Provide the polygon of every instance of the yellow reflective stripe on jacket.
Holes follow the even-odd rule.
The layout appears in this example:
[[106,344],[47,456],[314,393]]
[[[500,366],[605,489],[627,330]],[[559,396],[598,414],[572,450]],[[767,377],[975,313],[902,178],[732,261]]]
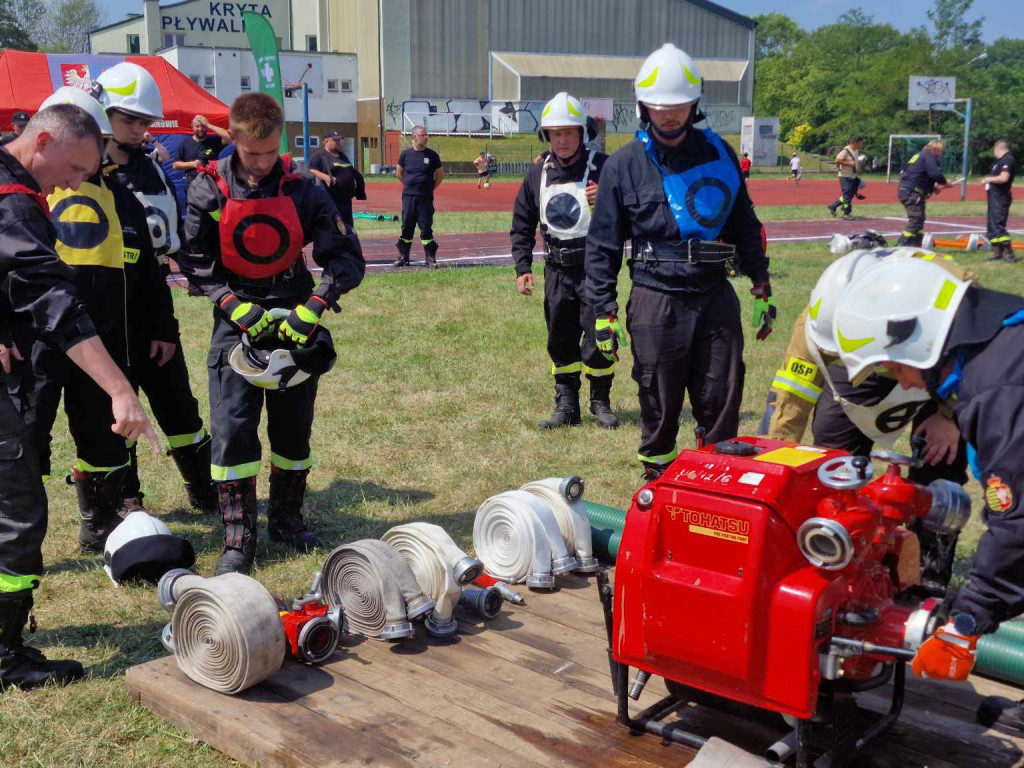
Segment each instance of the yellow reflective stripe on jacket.
[[109,474],[123,467],[129,466],[129,462],[118,466],[93,466],[79,457],[74,464],[74,468],[80,472]]
[[200,444],[206,438],[208,433],[205,428],[203,428],[195,433],[182,434],[176,435],[167,435],[167,439],[168,447],[174,449]]
[[582,362],[576,362],[565,366],[557,366],[553,364],[551,370],[552,375],[577,373],[581,372],[583,367]]
[[809,403],[816,404],[822,393],[822,389],[809,382],[797,379],[786,372],[781,370],[776,372],[775,376],[772,383],[772,388],[780,390],[792,394]]
[[39,584],[40,579],[40,575],[15,575],[0,573],[0,592],[7,593],[19,592],[36,588]]
[[612,364],[606,368],[593,368],[585,364],[582,365],[582,370],[584,374],[593,377],[601,377],[614,375],[615,362],[612,362]]
[[646,456],[642,453],[638,453],[638,459],[642,462],[650,464],[655,464],[661,466],[667,465],[673,461],[679,454],[678,448],[673,448],[670,452],[660,455]]
[[313,465],[312,457],[310,456],[304,459],[296,460],[289,459],[271,451],[271,465],[283,470],[303,470],[310,469]]
[[261,463],[260,461],[256,461],[228,467],[211,464],[211,479],[218,482],[254,477],[259,474]]
[[82,183],[77,191],[66,189],[56,189],[47,199],[51,212],[51,219],[57,230],[56,250],[60,258],[66,263],[73,266],[97,266],[123,270],[125,258],[123,235],[112,192],[104,185],[98,185],[88,181]]

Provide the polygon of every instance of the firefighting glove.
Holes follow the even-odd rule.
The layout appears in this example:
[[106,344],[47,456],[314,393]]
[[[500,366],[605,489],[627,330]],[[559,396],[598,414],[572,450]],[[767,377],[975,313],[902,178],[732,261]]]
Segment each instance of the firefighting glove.
[[950,621],[939,629],[920,646],[912,662],[912,671],[917,676],[942,680],[963,681],[968,677],[974,665],[978,635],[965,634],[958,630],[954,621]]
[[597,316],[595,325],[596,347],[610,361],[618,361],[618,351],[619,346],[628,347],[628,339],[625,331],[621,323],[615,314]]
[[316,295],[312,295],[304,304],[296,307],[278,327],[278,335],[281,339],[295,343],[300,348],[306,345],[320,323],[321,317],[328,305],[326,300]]
[[772,332],[774,320],[777,316],[777,307],[772,295],[770,282],[766,281],[759,283],[755,283],[751,289],[750,294],[755,297],[752,321],[752,326],[757,329],[756,340],[761,341],[768,337]]
[[241,300],[233,294],[229,294],[220,303],[220,308],[226,313],[233,324],[254,339],[258,338],[270,328],[274,321],[272,315],[262,307],[251,302]]

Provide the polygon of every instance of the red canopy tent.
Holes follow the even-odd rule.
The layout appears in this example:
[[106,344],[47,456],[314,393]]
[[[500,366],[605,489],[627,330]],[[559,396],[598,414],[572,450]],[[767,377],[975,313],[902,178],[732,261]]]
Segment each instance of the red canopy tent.
[[103,70],[125,60],[138,64],[151,73],[158,84],[163,102],[164,120],[153,125],[153,132],[163,134],[191,134],[191,120],[197,114],[204,114],[213,124],[228,128],[228,106],[202,88],[159,56],[123,56],[76,54],[51,54],[4,49],[0,53],[0,125],[9,130],[13,113],[19,111],[34,113],[45,98],[62,85],[80,84],[98,76]]

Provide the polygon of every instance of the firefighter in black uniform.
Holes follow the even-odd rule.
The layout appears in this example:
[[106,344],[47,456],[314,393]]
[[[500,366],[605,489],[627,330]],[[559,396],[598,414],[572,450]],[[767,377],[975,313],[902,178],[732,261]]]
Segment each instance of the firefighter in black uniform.
[[594,312],[583,296],[585,242],[602,167],[608,156],[586,148],[585,139],[590,129],[582,102],[562,91],[549,101],[543,110],[541,140],[552,145],[554,151],[542,164],[530,166],[515,202],[511,238],[519,293],[530,296],[533,288],[532,260],[538,222],[544,239],[545,261],[544,313],[548,329],[548,352],[551,359],[556,393],[555,408],[550,418],[539,423],[542,429],[581,424],[579,396],[582,371],[590,381],[590,410],[601,427],[614,428],[619,425],[609,403],[614,370],[614,359],[609,360],[596,348]]
[[[217,564],[217,572],[248,571],[254,557],[256,541],[256,483],[261,455],[258,429],[265,398],[271,451],[270,495],[267,515],[270,538],[303,550],[319,546],[318,538],[305,527],[301,511],[311,461],[310,442],[318,377],[281,391],[265,390],[251,385],[228,364],[229,354],[245,333],[255,341],[275,327],[269,310],[283,308],[291,312],[276,330],[281,338],[303,347],[317,331],[323,312],[361,281],[365,267],[358,239],[341,219],[325,190],[310,176],[285,173],[277,152],[284,123],[283,110],[270,95],[256,93],[241,96],[231,106],[229,127],[236,151],[199,175],[190,188],[181,268],[191,282],[202,289],[213,303],[214,324],[208,360],[211,410],[213,421],[213,478],[217,485],[218,503],[225,527],[225,549]],[[312,241],[312,257],[323,270],[320,286],[315,286],[302,254],[303,245]]]
[[419,225],[421,242],[424,248],[426,267],[437,268],[436,255],[438,247],[432,231],[434,208],[433,203],[434,191],[442,182],[445,176],[445,170],[439,155],[427,147],[428,137],[426,129],[419,125],[414,127],[412,133],[413,147],[402,151],[397,163],[397,176],[403,185],[402,229],[396,246],[400,256],[394,263],[395,267],[408,266],[415,227]]
[[1010,151],[1009,142],[1000,139],[994,146],[994,154],[996,159],[989,176],[982,178],[981,182],[987,191],[987,229],[986,236],[994,252],[985,261],[997,261],[1001,260],[1012,263],[1019,260],[1013,253],[1012,241],[1006,227],[1012,200],[1012,186],[1015,176],[1015,161]]
[[660,473],[678,454],[676,439],[685,390],[689,391],[694,417],[711,442],[736,436],[744,378],[743,343],[739,303],[727,277],[725,261],[733,257],[754,283],[755,319],[758,340],[768,336],[775,314],[760,226],[747,193],[735,154],[713,131],[693,129],[703,83],[691,57],[668,43],[647,58],[635,82],[639,115],[649,128],[611,157],[605,165],[586,245],[586,297],[595,310],[598,347],[612,358],[625,336],[619,316],[616,287],[625,241],[633,239],[629,264],[633,287],[626,313],[634,357],[633,377],[638,383],[643,435],[638,457],[651,477]]
[[913,156],[901,174],[898,192],[898,197],[907,212],[908,222],[898,241],[898,245],[921,246],[925,232],[926,210],[926,202],[929,197],[951,187],[940,168],[939,159],[944,149],[944,143],[939,140],[932,140],[918,153]]
[[884,263],[861,276],[844,293],[836,310],[835,333],[851,380],[858,382],[881,364],[905,388],[927,389],[939,400],[953,400],[955,418],[967,442],[969,463],[984,492],[986,530],[980,537],[968,579],[950,603],[950,621],[920,647],[912,671],[934,678],[964,680],[972,668],[977,638],[1024,611],[1024,394],[1024,297],[978,288],[921,259],[903,259]]
[[136,440],[145,432],[155,441],[142,408],[124,375],[103,347],[84,307],[74,294],[72,270],[54,252],[56,232],[48,217],[45,196],[59,186],[74,190],[98,168],[103,142],[96,122],[75,105],[64,104],[39,111],[22,135],[0,150],[0,278],[5,286],[0,308],[0,465],[0,691],[9,686],[32,687],[50,682],[67,683],[83,676],[83,667],[76,661],[49,661],[38,650],[24,645],[22,633],[33,605],[33,589],[39,585],[43,569],[41,547],[47,526],[47,502],[33,443],[22,420],[21,406],[8,392],[16,388],[22,354],[11,342],[10,328],[14,323],[31,324],[76,363],[109,396],[104,408],[113,413],[113,429],[124,438]]
[[[153,122],[162,118],[162,102],[157,83],[146,70],[137,64],[124,62],[102,72],[98,79],[102,86],[114,137],[108,148],[109,157],[117,164],[116,179],[135,194],[145,208],[150,239],[164,279],[164,286],[151,286],[153,290],[140,290],[137,283],[130,284],[128,298],[130,375],[134,386],[145,393],[157,422],[167,438],[169,452],[181,475],[192,508],[213,512],[216,508],[216,500],[210,476],[210,438],[199,412],[199,403],[192,393],[176,320],[164,312],[171,301],[166,279],[170,272],[167,258],[178,254],[182,237],[182,223],[175,194],[160,166],[141,149],[142,138]],[[130,497],[142,498],[135,447],[130,445],[132,461],[124,492]]]
[[310,160],[309,171],[327,186],[329,194],[343,220],[350,228],[354,228],[352,199],[366,200],[365,183],[363,177],[341,149],[341,135],[335,131],[329,131],[323,135],[323,149]]

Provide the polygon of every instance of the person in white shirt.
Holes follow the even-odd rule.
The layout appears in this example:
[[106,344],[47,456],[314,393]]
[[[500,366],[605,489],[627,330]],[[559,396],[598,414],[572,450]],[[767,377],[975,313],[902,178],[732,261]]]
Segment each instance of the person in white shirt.
[[791,172],[787,180],[791,179],[795,180],[797,186],[799,184],[802,174],[800,157],[795,152],[790,161],[790,166]]

